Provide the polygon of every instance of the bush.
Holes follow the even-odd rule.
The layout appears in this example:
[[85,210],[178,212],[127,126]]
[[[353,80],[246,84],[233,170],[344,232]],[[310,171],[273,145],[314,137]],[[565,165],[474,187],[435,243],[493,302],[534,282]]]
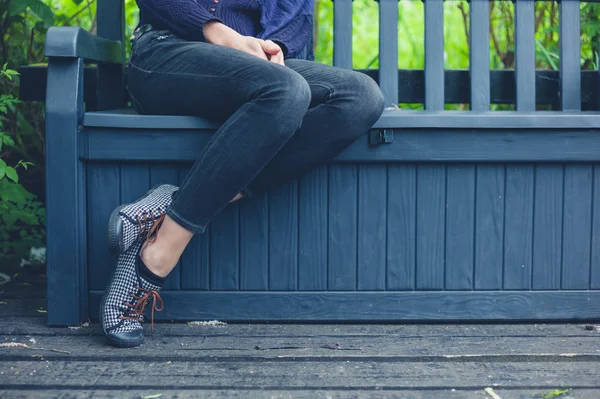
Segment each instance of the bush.
[[[14,258],[18,259],[28,252],[31,247],[44,245],[45,235],[44,223],[45,219],[45,211],[41,203],[37,200],[35,195],[31,193],[19,183],[19,172],[28,170],[28,166],[34,166],[31,162],[20,160],[14,164],[10,163],[15,147],[15,141],[4,129],[4,122],[10,114],[15,112],[15,107],[20,101],[10,94],[1,94],[0,99],[0,220],[0,259]],[[16,71],[8,69],[6,63],[0,71],[0,79],[7,79],[12,81],[13,76],[17,75]]]

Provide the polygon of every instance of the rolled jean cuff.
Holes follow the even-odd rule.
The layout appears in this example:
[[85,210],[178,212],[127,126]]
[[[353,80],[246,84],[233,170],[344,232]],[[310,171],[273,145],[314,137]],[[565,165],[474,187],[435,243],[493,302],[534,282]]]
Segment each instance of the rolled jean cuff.
[[252,193],[248,188],[244,188],[240,190],[240,193],[243,197],[248,199],[252,197]]
[[172,218],[175,222],[187,230],[196,233],[204,233],[206,229],[206,226],[202,226],[191,223],[182,217],[174,211],[170,206],[165,213]]

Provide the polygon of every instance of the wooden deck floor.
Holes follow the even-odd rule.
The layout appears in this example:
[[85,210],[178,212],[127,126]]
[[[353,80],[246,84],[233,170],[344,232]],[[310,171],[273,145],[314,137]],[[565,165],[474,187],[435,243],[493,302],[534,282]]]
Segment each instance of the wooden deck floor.
[[0,287],[0,398],[132,398],[151,397],[172,398],[193,397],[226,398],[523,398],[541,397],[557,389],[570,391],[559,398],[600,398],[600,331],[595,325],[573,324],[483,325],[261,325],[236,324],[216,325],[158,324],[153,337],[148,333],[147,341],[141,348],[117,349],[106,345],[97,324],[72,328],[50,328],[45,325],[45,314],[37,311],[45,307],[42,279],[25,286],[17,277],[15,282]]

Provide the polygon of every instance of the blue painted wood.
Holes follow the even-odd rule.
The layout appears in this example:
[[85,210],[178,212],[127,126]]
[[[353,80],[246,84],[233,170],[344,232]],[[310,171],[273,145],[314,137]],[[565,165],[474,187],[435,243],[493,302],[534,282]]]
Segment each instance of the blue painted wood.
[[349,165],[332,165],[329,170],[328,239],[328,290],[332,291],[339,290],[356,290],[357,284],[357,166]]
[[592,182],[593,186],[592,209],[592,223],[591,240],[590,289],[595,290],[600,289],[600,166],[594,164],[593,171],[593,178]]
[[505,165],[499,164],[488,164],[484,165],[477,165],[476,176],[475,231],[474,280],[474,290],[498,290],[502,289],[503,272],[504,224],[505,180]]
[[416,176],[416,167],[412,165],[388,165],[388,175],[387,222],[387,243],[386,247],[387,275],[386,290],[414,290],[416,278]]
[[[428,320],[437,321],[509,321],[596,320],[600,318],[600,292],[596,291],[494,292],[363,292],[357,292],[295,293],[275,292],[267,294],[256,292],[166,292],[160,293],[166,305],[163,312],[155,313],[156,319],[169,320],[222,320],[226,322],[246,322],[250,319],[265,321],[372,321],[407,322]],[[92,316],[96,319],[101,293],[93,291],[91,296]]]
[[[150,169],[150,186],[156,186],[162,184],[170,184],[178,186],[179,184],[179,167],[175,165],[153,165]],[[168,276],[165,282],[164,289],[169,290],[176,290],[180,289],[180,273],[181,265],[179,261],[176,266]]]
[[564,193],[562,267],[562,280],[561,289],[589,289],[590,281],[590,241],[592,213],[592,167],[588,165],[566,165],[564,173]]
[[238,290],[239,284],[239,208],[237,203],[233,203],[224,209],[213,221],[210,226],[210,289],[215,291],[222,290]]
[[359,165],[358,176],[358,222],[357,253],[358,257],[357,268],[357,289],[362,290],[385,290],[386,286],[386,218],[388,197],[387,192],[388,179],[386,165]]
[[79,124],[83,115],[83,61],[79,59],[59,59],[51,58],[49,62],[46,107],[45,143],[46,157],[45,165],[46,191],[46,240],[48,324],[55,325],[76,324],[88,316],[88,294],[86,261],[87,257],[86,178],[84,163],[79,159],[82,136],[79,129]]
[[580,6],[579,1],[561,1],[559,5],[560,25],[560,47],[561,91],[561,102],[563,111],[577,111],[581,109],[580,55],[581,51],[580,34]]
[[341,68],[350,69],[352,68],[352,0],[336,0],[333,2],[334,10],[334,24],[333,22],[334,32],[333,65]]
[[533,220],[533,198],[535,177],[533,165],[509,165],[506,170],[504,248],[504,259],[503,290],[526,290],[531,288],[532,252]]
[[97,164],[87,166],[87,203],[88,211],[87,215],[88,227],[88,258],[87,262],[89,286],[91,290],[104,290],[109,281],[112,273],[116,267],[117,258],[111,256],[108,250],[107,228],[109,218],[113,210],[121,204],[120,185],[121,187],[120,170],[118,165]]
[[425,109],[430,110],[440,110],[444,108],[444,37],[443,35],[444,17],[443,0],[427,0],[424,2],[425,22]]
[[446,203],[446,167],[442,165],[418,165],[417,170],[417,194],[416,233],[416,290],[435,290],[444,288],[445,233]]
[[518,0],[515,5],[515,58],[516,63],[515,70],[516,92],[516,109],[519,111],[531,111],[535,110],[536,100],[535,58],[535,47],[534,36],[535,32],[534,15],[534,2],[525,0]]
[[564,177],[562,165],[537,165],[536,168],[533,236],[533,255],[532,288],[537,289],[553,290],[560,289],[561,274],[563,215],[563,189]]
[[298,284],[298,290],[311,290],[316,291],[327,290],[328,266],[328,179],[329,173],[327,165],[317,168],[302,176],[299,183],[299,252],[298,265],[299,269]]
[[469,42],[471,95],[471,110],[478,111],[488,111],[490,107],[490,59],[489,36],[489,0],[471,0],[469,9],[470,15]]
[[[600,159],[600,136],[581,129],[546,128],[542,129],[517,129],[510,125],[510,117],[505,118],[506,129],[475,126],[467,128],[450,128],[441,120],[430,125],[425,130],[412,126],[404,126],[417,121],[416,114],[415,119],[411,117],[395,118],[380,125],[394,126],[395,134],[394,143],[374,147],[369,146],[367,137],[361,137],[332,162],[354,163],[359,162],[515,162],[594,162]],[[141,135],[127,130],[122,131],[113,130],[88,136],[89,146],[86,158],[91,160],[180,161],[195,161],[198,149],[203,147],[203,134],[196,135],[176,130],[151,133],[145,129],[139,132],[148,133],[149,141],[140,140]],[[423,114],[418,118],[429,118]],[[475,122],[479,118],[468,118]],[[554,121],[550,118],[545,123]],[[498,119],[498,126],[502,122]]]
[[269,290],[269,200],[268,193],[258,193],[250,199],[244,199],[239,202],[240,212],[240,290]]
[[[183,253],[179,263],[180,271],[180,286],[181,290],[210,290],[210,278],[209,274],[210,262],[210,236],[211,226],[209,225],[204,233],[195,235]],[[190,169],[188,165],[179,167],[179,175],[178,186],[180,186]]]
[[475,201],[475,167],[471,165],[459,165],[457,166],[448,166],[447,173],[446,218],[445,244],[446,248],[445,259],[445,290],[473,290],[474,250],[474,235],[475,227],[474,223]]
[[269,287],[270,291],[281,290],[293,291],[297,289],[298,261],[298,183],[296,179],[277,188],[271,190],[269,194]]
[[[97,92],[98,100],[98,110],[107,110],[122,107],[126,105],[125,80],[124,69],[122,63],[98,63],[98,70],[99,83]],[[96,19],[97,25],[97,36],[122,43],[126,43],[125,32],[125,12],[122,0],[102,0],[101,6],[97,7]],[[124,60],[126,50],[124,45],[120,45],[120,55]]]
[[381,39],[379,41],[379,85],[382,91],[386,106],[390,106],[398,103],[398,0],[379,0],[379,36]]

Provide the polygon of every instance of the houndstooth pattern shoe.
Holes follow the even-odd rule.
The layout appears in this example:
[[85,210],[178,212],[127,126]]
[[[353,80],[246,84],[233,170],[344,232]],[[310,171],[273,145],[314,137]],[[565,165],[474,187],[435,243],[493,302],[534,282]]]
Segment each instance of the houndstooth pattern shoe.
[[134,243],[144,239],[151,239],[154,233],[161,223],[164,218],[167,207],[171,204],[174,192],[178,190],[178,187],[172,185],[165,184],[154,187],[133,203],[125,204],[118,207],[113,211],[109,219],[108,228],[108,239],[109,249],[111,253],[117,255],[126,252],[131,246]]
[[158,293],[163,286],[150,282],[139,274],[139,251],[143,242],[138,242],[127,251],[119,256],[116,269],[106,289],[101,302],[100,311],[100,321],[104,334],[110,343],[119,347],[132,347],[140,345],[144,342],[144,333],[142,324],[144,320],[146,307],[150,304],[151,312],[152,332],[154,327],[154,311],[162,311],[163,307],[162,299]]

